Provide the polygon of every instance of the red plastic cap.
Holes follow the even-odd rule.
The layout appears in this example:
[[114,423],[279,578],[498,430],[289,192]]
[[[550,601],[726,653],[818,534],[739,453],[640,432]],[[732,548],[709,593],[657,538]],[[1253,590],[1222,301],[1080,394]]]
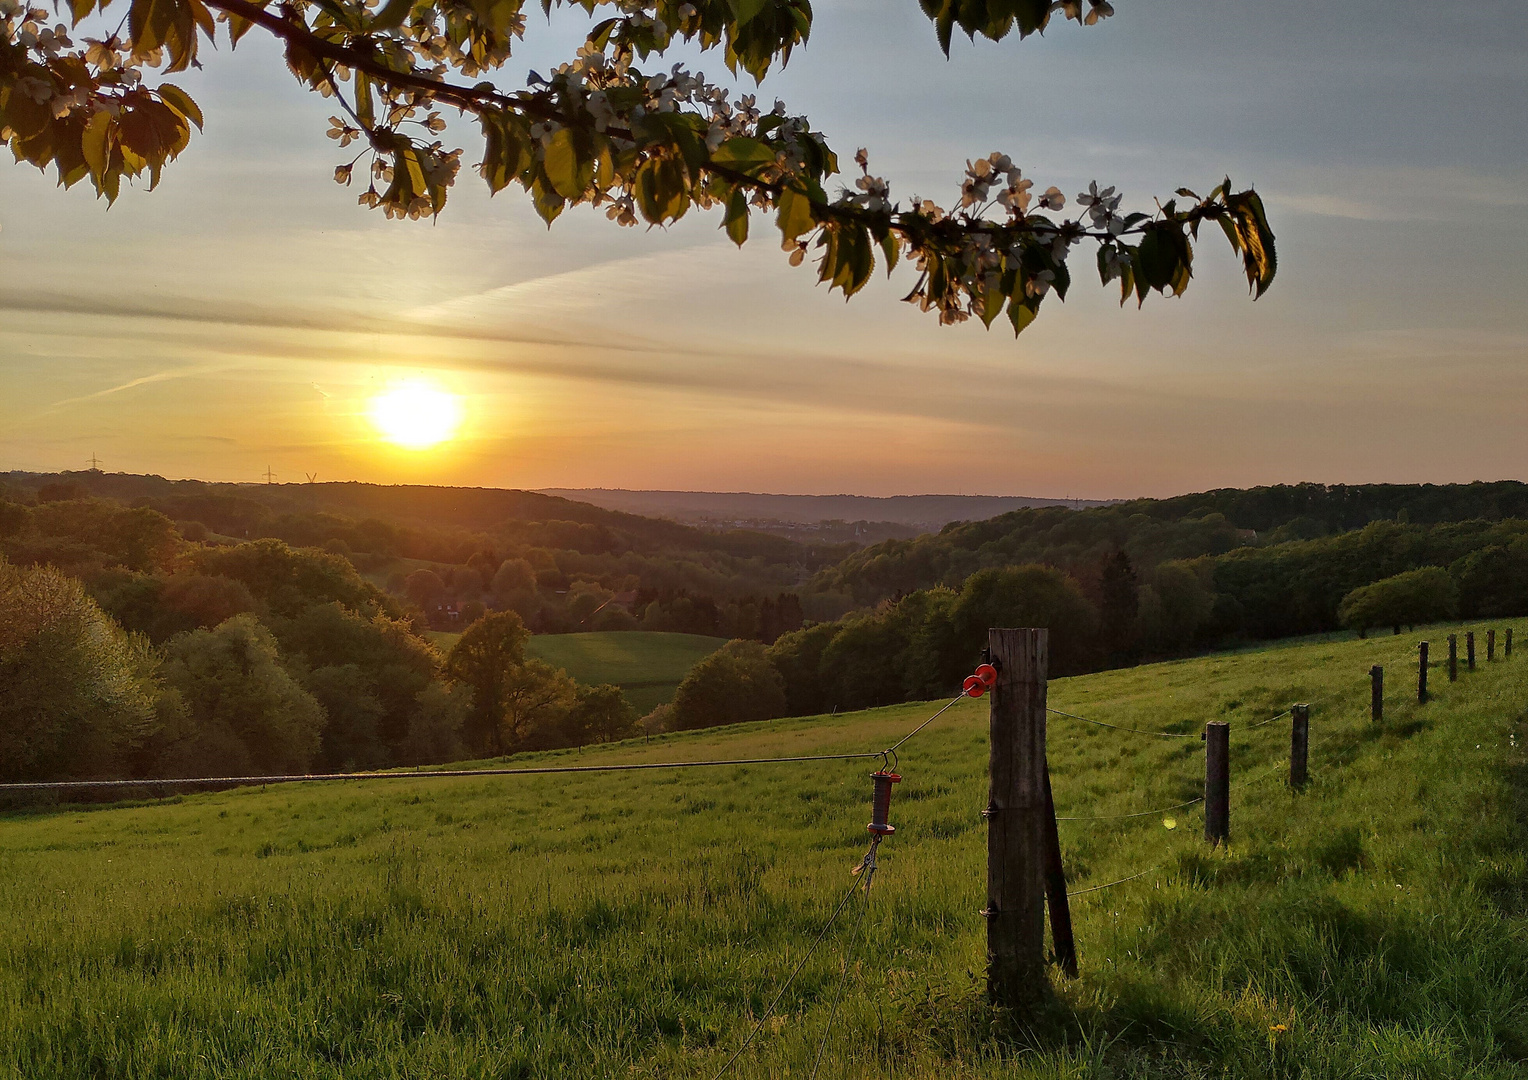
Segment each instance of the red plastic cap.
[[997,669],[992,664],[982,664],[975,669],[975,676],[989,689],[995,685],[998,675]]
[[964,693],[968,696],[975,698],[981,697],[985,692],[986,686],[983,682],[976,674],[967,677],[963,685]]

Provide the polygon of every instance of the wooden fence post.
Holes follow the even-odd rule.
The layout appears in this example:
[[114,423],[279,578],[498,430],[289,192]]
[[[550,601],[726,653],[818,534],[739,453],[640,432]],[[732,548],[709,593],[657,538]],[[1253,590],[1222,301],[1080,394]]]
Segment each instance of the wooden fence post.
[[1496,633],[1494,628],[1487,629],[1486,656],[1488,662],[1493,662],[1495,658]]
[[1045,629],[991,629],[988,634],[991,657],[1000,674],[991,692],[988,827],[987,986],[992,1003],[1018,1009],[1041,1002],[1048,989],[1045,972],[1044,937],[1046,867],[1046,776],[1045,759],[1048,634]]
[[1457,634],[1450,634],[1448,637],[1448,665],[1449,681],[1457,681]]
[[1205,807],[1205,839],[1213,844],[1229,841],[1229,723],[1225,721],[1211,721],[1206,724],[1203,736],[1206,746],[1204,799]]
[[1504,658],[1510,658],[1512,651],[1513,628],[1509,627],[1505,629],[1504,642]]
[[1424,640],[1419,643],[1418,695],[1418,703],[1426,703],[1428,696],[1427,689],[1428,659],[1429,643]]
[[1475,636],[1473,631],[1467,631],[1466,636],[1467,668],[1472,672],[1476,669],[1475,644]]
[[1078,964],[1064,869],[1047,762],[1045,773],[1045,791],[1046,861],[1045,874],[1046,900],[1049,911],[1054,959],[1069,977],[1076,978],[1078,974]]
[[1291,787],[1297,790],[1304,787],[1308,778],[1309,708],[1308,704],[1296,704],[1291,707],[1292,727],[1289,782]]
[[1371,720],[1376,723],[1383,722],[1383,668],[1379,665],[1373,665],[1370,672],[1371,682]]

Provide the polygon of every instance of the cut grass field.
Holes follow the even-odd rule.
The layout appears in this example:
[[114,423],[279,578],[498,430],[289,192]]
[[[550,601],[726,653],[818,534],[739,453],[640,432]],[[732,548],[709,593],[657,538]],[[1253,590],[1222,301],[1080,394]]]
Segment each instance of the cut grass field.
[[[334,783],[194,796],[159,804],[10,813],[0,831],[0,1075],[18,1077],[714,1077],[846,890],[865,843],[870,763],[843,762],[610,774]],[[903,748],[893,823],[853,963],[843,963],[854,923],[847,918],[811,958],[732,1076],[808,1076],[839,986],[844,985],[822,1077],[1522,1077],[1528,1057],[1528,763],[1523,752],[1528,656],[1486,664],[1452,684],[1435,664],[1429,704],[1415,703],[1415,646],[1428,633],[1215,656],[1052,682],[1051,706],[1119,725],[1192,734],[1211,718],[1233,722],[1231,846],[1209,850],[1196,806],[1143,817],[1062,823],[1063,855],[1075,890],[1146,874],[1073,900],[1081,970],[1036,1018],[995,1016],[983,1003],[986,701],[964,701]],[[1123,814],[1189,800],[1201,792],[1202,742],[1123,733],[1053,716],[1049,754],[1060,815]],[[849,715],[741,726],[524,759],[585,764],[858,751],[888,745],[934,710],[922,703]],[[1298,701],[1311,701],[1311,786],[1295,795],[1283,783],[1288,721],[1250,727]],[[1387,723],[1367,722],[1369,666],[1388,671]]]
[[[566,670],[575,680],[586,685],[613,684],[619,686],[639,717],[672,700],[680,682],[698,661],[726,644],[726,639],[707,636],[653,631],[621,631],[532,636],[526,647],[526,655]],[[427,636],[439,649],[448,650],[461,635],[457,633],[432,631]]]

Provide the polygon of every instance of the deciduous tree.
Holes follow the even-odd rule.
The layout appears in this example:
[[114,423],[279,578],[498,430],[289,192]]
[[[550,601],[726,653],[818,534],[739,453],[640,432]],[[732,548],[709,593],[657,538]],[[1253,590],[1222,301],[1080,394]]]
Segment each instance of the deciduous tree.
[[156,717],[152,656],[143,640],[131,638],[115,625],[85,593],[79,582],[50,567],[15,567],[0,558],[0,779],[32,780],[119,775],[126,770],[128,754],[152,733]]
[[1364,633],[1371,627],[1390,625],[1398,636],[1402,627],[1446,620],[1457,616],[1459,609],[1459,588],[1447,571],[1440,567],[1424,567],[1392,576],[1353,590],[1343,597],[1338,610],[1338,618],[1344,626]]
[[786,704],[783,680],[770,662],[764,646],[758,642],[735,640],[696,664],[680,684],[673,703],[672,720],[674,728],[681,730],[766,719],[784,715]]
[[444,667],[450,677],[472,689],[473,702],[464,733],[470,749],[501,756],[506,748],[503,739],[502,719],[509,690],[507,683],[513,672],[525,663],[524,647],[530,635],[519,615],[511,611],[491,613],[469,627],[451,648]]

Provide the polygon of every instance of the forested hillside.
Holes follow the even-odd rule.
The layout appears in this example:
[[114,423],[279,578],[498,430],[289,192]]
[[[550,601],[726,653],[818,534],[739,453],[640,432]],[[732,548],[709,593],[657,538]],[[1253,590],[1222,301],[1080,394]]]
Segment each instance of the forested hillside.
[[1528,518],[1528,483],[1502,481],[1454,485],[1332,485],[1306,484],[1218,490],[1163,499],[1144,499],[1077,511],[1049,508],[1019,510],[983,521],[950,524],[937,534],[881,543],[853,553],[818,574],[811,585],[814,591],[842,593],[864,606],[914,590],[942,585],[955,588],[980,569],[1035,563],[1057,566],[1084,580],[1120,550],[1139,572],[1162,562],[1222,554],[1241,547],[1267,547],[1293,540],[1308,540],[1356,530],[1374,521],[1421,524]]
[[157,510],[45,487],[39,493],[0,491],[0,780],[274,774],[419,764],[617,738],[630,732],[636,718],[617,687],[580,685],[562,671],[525,655],[527,632],[519,615],[508,609],[477,618],[445,656],[420,636],[423,614],[362,576],[350,555],[296,546],[271,536],[237,543],[176,522]]
[[[94,472],[9,475],[3,478],[14,502],[53,505],[100,499],[131,508],[158,511],[190,539],[214,544],[271,538],[340,555],[434,629],[460,630],[490,609],[513,608],[536,633],[641,628],[769,640],[806,618],[792,594],[812,574],[853,550],[853,545],[806,543],[740,530],[717,532],[603,509],[533,492],[355,484],[232,485]],[[33,529],[30,537],[17,540],[29,560],[68,564],[69,555],[46,530]],[[823,593],[809,615],[831,618],[849,609],[846,600]]]
[[675,697],[673,723],[680,728],[759,716],[763,700],[780,716],[859,708],[936,697],[957,688],[991,626],[1049,626],[1053,672],[1074,674],[1264,640],[1350,628],[1361,633],[1452,619],[1528,614],[1528,484],[1505,482],[1451,486],[1287,487],[1215,492],[1078,511],[1043,508],[947,527],[941,534],[871,546],[818,575],[811,587],[851,597],[858,611],[781,636],[766,649],[736,645],[698,665]]
[[[94,474],[12,478],[0,491],[0,774],[13,777],[243,773],[377,767],[593,742],[629,734],[638,718],[617,686],[585,686],[525,649],[530,632],[654,630],[733,639],[690,669],[671,700],[644,719],[647,730],[679,729],[929,699],[954,691],[992,625],[1049,627],[1052,671],[1063,676],[1267,639],[1351,628],[1361,633],[1445,620],[1528,614],[1528,519],[1500,516],[1528,502],[1528,485],[1501,483],[1442,488],[1282,488],[1222,492],[1083,510],[1032,509],[856,552],[746,533],[716,534],[526,493],[347,485],[229,486]],[[422,638],[426,630],[451,630],[448,656]]]

